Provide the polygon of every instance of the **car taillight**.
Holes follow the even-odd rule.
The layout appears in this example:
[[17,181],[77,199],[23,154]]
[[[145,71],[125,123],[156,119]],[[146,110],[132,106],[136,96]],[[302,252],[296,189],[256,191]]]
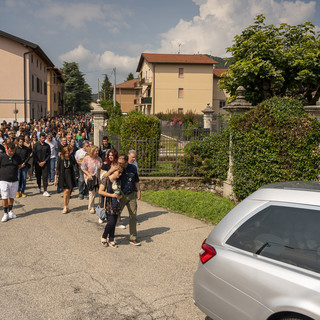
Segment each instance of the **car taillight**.
[[206,239],[205,239],[202,244],[202,248],[199,255],[200,257],[201,262],[204,264],[209,260],[216,255],[216,252],[214,248],[208,244],[206,243]]

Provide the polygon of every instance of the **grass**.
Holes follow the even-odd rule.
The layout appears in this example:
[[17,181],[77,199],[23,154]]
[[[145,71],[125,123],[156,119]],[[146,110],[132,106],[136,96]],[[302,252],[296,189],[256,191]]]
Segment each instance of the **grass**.
[[210,192],[195,192],[183,190],[150,191],[150,190],[142,193],[142,200],[143,200],[152,204],[160,206],[169,210],[175,211],[191,217],[193,217],[216,224],[236,205],[228,199],[217,196]]

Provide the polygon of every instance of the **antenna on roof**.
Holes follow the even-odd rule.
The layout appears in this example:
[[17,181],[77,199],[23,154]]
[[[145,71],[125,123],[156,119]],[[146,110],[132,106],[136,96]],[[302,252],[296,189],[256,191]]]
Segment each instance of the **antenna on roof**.
[[179,43],[178,44],[179,49],[178,50],[178,54],[180,54],[181,45],[183,44]]

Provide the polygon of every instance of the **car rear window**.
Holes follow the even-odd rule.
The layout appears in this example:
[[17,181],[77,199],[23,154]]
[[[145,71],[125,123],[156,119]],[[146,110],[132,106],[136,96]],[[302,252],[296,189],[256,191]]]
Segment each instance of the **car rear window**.
[[320,211],[302,208],[279,206],[270,206],[257,213],[238,228],[227,241],[226,243],[237,248],[266,257],[320,273]]

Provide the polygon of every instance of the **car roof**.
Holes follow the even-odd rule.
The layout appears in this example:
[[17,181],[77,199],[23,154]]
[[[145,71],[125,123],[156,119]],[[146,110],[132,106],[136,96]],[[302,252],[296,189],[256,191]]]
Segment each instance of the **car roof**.
[[308,181],[292,181],[290,182],[285,182],[277,183],[266,185],[262,187],[250,195],[247,199],[254,200],[285,202],[301,204],[313,205],[320,206],[320,185],[318,182]]
[[320,183],[316,182],[298,181],[293,181],[291,182],[283,182],[266,185],[260,188],[245,199],[230,211],[219,223],[214,229],[214,232],[211,233],[208,238],[209,241],[214,240],[220,242],[234,227],[237,224],[248,216],[254,211],[260,207],[272,203],[274,206],[277,202],[282,205],[288,204],[289,205],[307,205],[317,207],[320,213]]
[[290,181],[286,182],[282,182],[270,184],[261,187],[260,189],[270,188],[275,189],[289,189],[293,190],[310,191],[316,191],[320,192],[320,183],[315,181]]

